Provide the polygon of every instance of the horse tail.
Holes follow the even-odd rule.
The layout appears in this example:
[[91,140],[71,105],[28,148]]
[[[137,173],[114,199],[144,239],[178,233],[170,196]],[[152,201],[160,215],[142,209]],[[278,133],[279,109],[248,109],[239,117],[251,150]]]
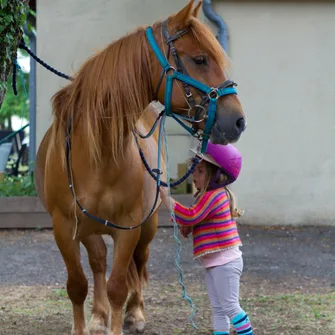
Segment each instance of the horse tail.
[[141,282],[138,274],[136,265],[134,259],[135,258],[132,258],[128,268],[127,281],[129,291],[140,292],[141,288]]

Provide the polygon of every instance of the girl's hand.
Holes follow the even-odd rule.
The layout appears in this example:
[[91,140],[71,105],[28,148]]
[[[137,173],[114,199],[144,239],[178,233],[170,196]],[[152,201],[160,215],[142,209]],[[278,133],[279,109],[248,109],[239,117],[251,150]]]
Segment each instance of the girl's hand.
[[179,226],[179,230],[182,235],[184,238],[188,238],[188,235],[193,231],[193,227],[185,226]]
[[232,210],[231,213],[232,217],[234,218],[238,218],[244,215],[244,210],[236,208]]

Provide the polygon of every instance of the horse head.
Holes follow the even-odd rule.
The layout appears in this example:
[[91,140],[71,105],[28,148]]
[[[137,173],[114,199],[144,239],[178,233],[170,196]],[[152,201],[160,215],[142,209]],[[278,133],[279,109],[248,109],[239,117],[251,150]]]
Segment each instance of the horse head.
[[208,139],[213,143],[227,144],[237,141],[246,127],[246,119],[235,89],[236,84],[227,78],[227,72],[229,68],[229,59],[215,37],[207,27],[197,19],[201,3],[194,7],[194,0],[191,0],[189,4],[176,14],[169,17],[166,21],[157,23],[147,29],[147,35],[151,48],[153,86],[155,93],[155,98],[165,105],[166,111],[172,115],[177,115],[193,124],[194,133],[202,130],[202,137],[206,142],[206,147]]

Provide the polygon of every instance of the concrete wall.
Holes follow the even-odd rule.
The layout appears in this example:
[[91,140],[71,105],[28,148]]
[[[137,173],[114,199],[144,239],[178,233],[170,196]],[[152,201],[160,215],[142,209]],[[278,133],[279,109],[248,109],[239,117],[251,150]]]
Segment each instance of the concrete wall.
[[[241,222],[256,224],[335,224],[335,207],[332,200],[335,189],[335,158],[333,146],[335,142],[335,19],[335,4],[330,2],[250,1],[213,1],[214,7],[225,19],[230,32],[229,53],[233,62],[233,79],[239,83],[238,91],[248,117],[248,129],[237,145],[242,152],[244,159],[243,170],[240,178],[233,187],[246,213]],[[140,24],[149,24],[180,9],[188,1],[138,0],[55,1],[43,0],[38,3],[38,54],[58,69],[71,74],[90,55],[97,49],[102,48],[109,42]],[[37,99],[38,127],[37,140],[38,144],[50,123],[50,98],[65,82],[38,66]],[[188,155],[189,138],[178,136],[180,128],[172,124],[168,131],[175,136],[169,136],[172,176],[176,174],[176,164]]]
[[219,13],[224,16],[230,32],[229,53],[233,61],[233,77],[239,84],[238,90],[248,117],[248,129],[237,145],[243,153],[244,165],[240,178],[234,187],[241,205],[246,211],[244,222],[258,224],[335,224],[335,208],[334,204],[335,182],[335,53],[335,2],[258,2],[216,1],[215,6]]

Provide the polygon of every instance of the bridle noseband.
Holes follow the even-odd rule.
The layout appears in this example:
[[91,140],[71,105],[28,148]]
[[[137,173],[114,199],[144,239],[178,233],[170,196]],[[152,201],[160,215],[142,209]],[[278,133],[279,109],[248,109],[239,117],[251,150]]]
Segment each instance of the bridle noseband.
[[[165,74],[166,78],[166,85],[164,99],[165,112],[167,116],[172,117],[192,135],[202,138],[201,153],[205,153],[212,128],[215,120],[217,105],[217,99],[225,95],[238,94],[235,88],[236,84],[232,81],[228,80],[216,87],[210,87],[190,77],[178,54],[173,42],[185,34],[189,32],[188,28],[178,31],[172,35],[168,34],[167,21],[162,22],[162,33],[164,40],[168,47],[167,57],[164,56],[155,39],[153,34],[152,27],[146,28],[146,34],[148,41],[158,60],[163,68],[160,77],[156,90],[156,99]],[[190,107],[188,116],[183,116],[173,112],[171,103],[173,82],[175,79],[182,83],[185,93],[185,97]],[[197,104],[191,91],[190,86],[194,87],[201,94],[201,103]],[[205,129],[201,135],[198,134],[197,124],[205,120]],[[168,59],[171,54],[176,65],[176,69],[168,63]],[[192,123],[192,127],[187,126],[182,120]],[[203,110],[205,113],[204,118],[200,119],[199,118]],[[195,116],[190,115],[191,110],[195,110]],[[207,111],[204,106],[208,105]]]

